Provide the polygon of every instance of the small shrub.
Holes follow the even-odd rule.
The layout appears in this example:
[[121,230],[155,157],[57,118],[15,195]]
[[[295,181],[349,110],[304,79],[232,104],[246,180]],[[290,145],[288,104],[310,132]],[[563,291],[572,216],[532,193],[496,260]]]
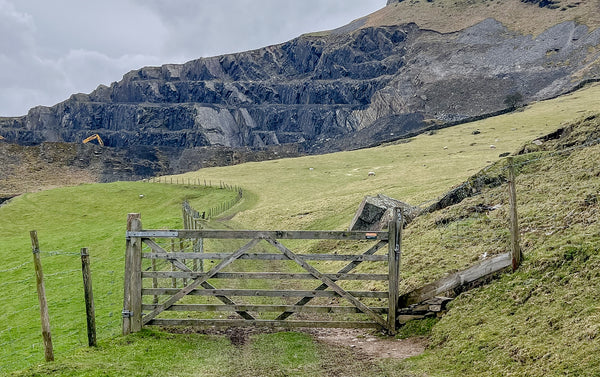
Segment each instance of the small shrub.
[[507,95],[505,98],[504,103],[508,108],[513,109],[517,107],[522,103],[523,99],[522,93],[516,92],[515,93]]

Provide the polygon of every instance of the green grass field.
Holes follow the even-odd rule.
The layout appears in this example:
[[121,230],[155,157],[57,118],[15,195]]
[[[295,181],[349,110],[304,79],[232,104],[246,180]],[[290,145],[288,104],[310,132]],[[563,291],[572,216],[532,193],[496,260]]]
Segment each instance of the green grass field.
[[[600,373],[596,359],[585,355],[597,355],[598,309],[594,292],[599,282],[597,204],[593,199],[598,192],[598,146],[562,157],[543,152],[518,159],[534,159],[522,167],[518,188],[524,227],[525,264],[517,274],[503,277],[499,282],[463,295],[455,301],[449,314],[432,328],[432,348],[423,355],[405,362],[357,360],[347,348],[325,347],[303,333],[258,334],[242,347],[233,347],[226,338],[198,334],[176,335],[150,331],[127,337],[120,337],[125,219],[128,212],[141,212],[145,229],[181,227],[181,203],[185,198],[198,210],[234,198],[231,191],[145,183],[122,183],[76,186],[23,195],[0,207],[0,254],[4,262],[1,268],[0,374],[31,367],[14,375],[98,376],[103,375],[239,375],[251,370],[253,375],[482,375],[544,375],[567,372],[577,375]],[[363,196],[381,193],[415,204],[428,203],[489,164],[500,160],[499,153],[515,151],[566,122],[600,110],[600,84],[560,98],[535,104],[511,114],[445,129],[404,142],[364,150],[207,169],[181,176],[231,183],[243,187],[248,195],[225,216],[234,218],[211,226],[262,229],[346,229]],[[402,264],[403,290],[473,263],[485,252],[504,251],[506,210],[480,214],[468,210],[478,204],[505,204],[505,194],[500,187],[444,211],[422,217],[406,230]],[[57,362],[44,364],[29,233],[31,229],[39,231]],[[90,248],[100,342],[99,350],[87,350],[79,255],[80,247]]]
[[37,229],[44,271],[55,349],[59,353],[87,344],[81,273],[80,248],[88,246],[91,260],[99,338],[119,334],[122,299],[123,263],[127,212],[140,212],[147,228],[181,228],[181,202],[186,199],[197,208],[206,208],[233,198],[236,194],[226,190],[143,183],[114,183],[108,184],[83,185],[52,190],[34,194],[25,194],[0,207],[0,254],[3,260],[0,282],[2,288],[0,320],[0,374],[44,359],[40,334],[39,317],[29,231]]

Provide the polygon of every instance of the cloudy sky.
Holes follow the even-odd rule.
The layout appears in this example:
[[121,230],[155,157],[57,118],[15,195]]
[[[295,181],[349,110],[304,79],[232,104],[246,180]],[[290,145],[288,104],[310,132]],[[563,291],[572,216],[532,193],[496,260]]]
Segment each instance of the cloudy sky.
[[146,66],[185,62],[197,58],[247,50],[287,41],[303,33],[336,28],[385,6],[386,0],[87,0],[0,0],[0,116],[25,115],[29,108],[39,105],[51,106],[66,99],[73,93],[89,93],[99,85],[118,81],[128,71]]

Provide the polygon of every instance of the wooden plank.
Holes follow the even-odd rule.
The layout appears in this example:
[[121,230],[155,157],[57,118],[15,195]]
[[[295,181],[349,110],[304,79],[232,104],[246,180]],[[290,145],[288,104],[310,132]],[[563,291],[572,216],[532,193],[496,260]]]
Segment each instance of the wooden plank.
[[392,218],[388,225],[389,237],[388,258],[389,256],[388,267],[388,276],[389,274],[388,290],[389,294],[388,299],[388,314],[387,318],[388,326],[388,331],[390,331],[391,335],[395,335],[396,323],[396,316],[398,308],[399,284],[400,261],[401,249],[401,240],[402,222],[400,217],[398,208],[394,208]]
[[80,252],[82,265],[82,272],[84,291],[84,296],[86,311],[86,317],[88,341],[88,345],[95,348],[97,344],[94,301],[93,296],[93,291],[89,255],[87,248],[81,248]]
[[188,326],[192,327],[209,326],[236,327],[260,327],[283,328],[300,328],[304,327],[309,328],[377,328],[381,327],[377,323],[362,321],[294,321],[286,320],[282,321],[278,320],[254,320],[250,321],[244,320],[225,320],[195,319],[158,319],[156,318],[148,322],[148,325],[165,326]]
[[44,277],[40,255],[39,243],[37,235],[37,231],[33,230],[30,234],[32,245],[33,258],[36,277],[36,285],[40,310],[40,315],[43,341],[44,345],[44,353],[46,361],[54,361],[53,345],[52,341],[50,324],[48,308],[45,290]]
[[512,262],[511,253],[503,253],[483,261],[465,270],[454,273],[440,279],[439,280],[412,291],[400,297],[401,306],[403,307],[422,302],[428,299],[438,296],[442,296],[446,293],[455,289],[462,285],[471,283],[475,281],[494,274],[511,266]]
[[[286,305],[251,305],[247,304],[227,305],[197,304],[174,304],[167,310],[172,311],[214,312],[250,311],[261,312],[279,312],[286,311],[308,313],[331,313],[354,314],[358,314],[362,313],[359,309],[353,306],[318,306],[306,305],[302,306]],[[388,308],[381,307],[371,307],[372,311],[382,314],[387,314]],[[154,310],[158,305],[147,304],[143,305],[143,310]]]
[[[267,290],[245,289],[192,289],[186,294],[200,296],[237,296],[276,297],[341,297],[338,293],[334,291],[315,290],[311,291],[305,290]],[[146,288],[142,290],[142,295],[173,295],[179,292],[180,288]],[[388,291],[347,291],[350,295],[357,297],[382,298],[387,299],[388,295]]]
[[334,291],[354,305],[370,317],[376,322],[380,324],[383,328],[387,328],[387,322],[378,314],[374,312],[366,305],[338,285],[332,280],[322,274],[315,268],[298,256],[278,241],[271,239],[265,240],[278,249],[290,259],[295,261],[300,266],[320,280]]
[[425,315],[404,315],[402,314],[397,316],[397,321],[401,324],[405,323],[411,320],[420,319],[426,318],[425,317]]
[[[351,262],[337,272],[340,274],[348,273],[361,264],[362,261],[356,260]],[[372,255],[388,243],[384,241],[379,241],[378,243],[367,250],[361,255],[365,256]],[[314,296],[305,296],[295,304],[298,305],[304,305],[311,301]],[[284,320],[294,313],[285,311],[276,318],[278,320]],[[326,289],[329,287],[323,283],[314,290],[320,291]]]
[[261,240],[257,239],[253,239],[234,253],[231,254],[229,258],[223,260],[209,271],[206,276],[200,279],[194,279],[193,282],[188,285],[176,293],[157,308],[145,316],[142,323],[146,323],[154,318],[166,309],[195,289],[198,286],[205,281],[230,264],[240,256],[256,245]]
[[[262,273],[254,272],[222,272],[214,275],[212,279],[278,279],[313,280],[316,278],[312,275],[307,273],[284,273],[266,272]],[[142,273],[142,278],[150,278],[154,279],[161,278],[186,278],[191,279],[204,277],[205,273],[197,272],[171,271],[147,271]],[[362,274],[356,273],[346,274],[338,273],[323,274],[331,279],[340,280],[388,281],[388,274]],[[153,289],[158,287],[153,285]]]
[[203,229],[199,230],[147,230],[126,233],[128,237],[157,238],[179,238],[194,239],[198,238],[221,239],[322,239],[351,240],[382,240],[386,241],[388,236],[388,232],[339,231],[288,231],[284,230],[270,231],[242,230],[214,230]]
[[[144,239],[144,241],[154,252],[159,253],[166,254],[167,252],[161,247],[157,243],[150,239]],[[191,273],[192,271],[183,263],[176,259],[171,259],[172,266],[176,266],[181,269],[183,273]],[[225,304],[234,306],[235,302],[225,296],[219,295],[214,296]],[[239,311],[241,312],[236,312],[243,318],[249,320],[253,320],[254,318],[251,314],[244,311]],[[213,285],[206,281],[201,282],[202,287],[206,289],[216,289]],[[171,271],[171,273],[175,273],[178,271]],[[175,277],[172,278],[175,279]]]
[[[389,258],[385,255],[366,255],[362,254],[358,255],[319,254],[298,254],[298,256],[306,260],[317,261],[356,261],[387,262]],[[150,259],[199,259],[220,260],[228,258],[231,254],[229,253],[184,253],[172,252],[167,255],[162,254],[144,253],[143,258]],[[257,253],[248,253],[241,256],[237,259],[258,260],[290,260],[282,254]],[[144,239],[145,242],[150,241],[149,239]]]

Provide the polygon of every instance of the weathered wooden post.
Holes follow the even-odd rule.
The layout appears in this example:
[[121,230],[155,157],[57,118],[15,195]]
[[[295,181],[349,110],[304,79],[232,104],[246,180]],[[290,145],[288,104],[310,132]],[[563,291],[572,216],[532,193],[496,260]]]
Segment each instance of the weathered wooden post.
[[389,284],[388,289],[388,327],[393,335],[395,335],[396,325],[396,321],[399,299],[399,284],[400,268],[401,246],[402,218],[398,208],[393,208],[393,215],[388,227],[389,237],[388,246],[389,244],[388,253]]
[[[141,296],[141,290],[142,286],[141,277],[141,238],[128,236],[126,244],[125,269],[124,290],[123,323],[123,333],[124,335],[141,330],[142,303]],[[131,232],[142,231],[142,226],[140,214],[136,213],[130,213],[127,218],[127,231]]]
[[87,325],[88,343],[89,347],[96,347],[97,345],[94,301],[93,296],[92,281],[88,248],[82,248],[80,252],[81,253],[82,271],[84,290],[84,294],[86,310]]
[[509,191],[510,217],[511,244],[512,266],[514,272],[520,265],[522,257],[522,252],[520,246],[520,233],[518,221],[516,190],[516,178],[515,167],[513,157],[508,157],[507,159],[509,167],[508,171],[509,171],[508,185]]
[[183,225],[183,229],[188,229],[188,214],[186,210],[186,203],[185,200],[182,204],[182,215]]
[[52,342],[48,308],[45,292],[44,278],[43,273],[40,255],[39,243],[37,235],[37,231],[33,230],[30,233],[33,254],[34,266],[36,274],[36,281],[38,297],[40,308],[40,312],[42,332],[45,354],[45,361],[54,361],[53,347]]

